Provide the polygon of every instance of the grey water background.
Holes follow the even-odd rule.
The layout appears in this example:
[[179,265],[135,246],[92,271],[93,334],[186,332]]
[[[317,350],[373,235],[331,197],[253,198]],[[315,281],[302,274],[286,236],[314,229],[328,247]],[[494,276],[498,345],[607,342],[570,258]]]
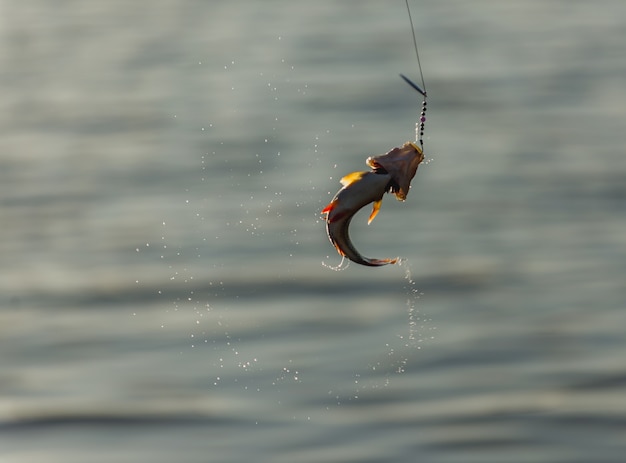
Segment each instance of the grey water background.
[[399,71],[419,79],[404,2],[346,1],[226,1],[50,2],[37,0],[0,3],[0,132],[0,461],[5,462],[482,462],[626,462],[626,46],[626,3],[619,1],[412,2],[429,99],[425,146],[429,162],[421,167],[405,204],[387,196],[377,219],[367,227],[365,210],[352,224],[353,239],[365,256],[406,258],[403,267],[328,269],[341,261],[327,239],[319,212],[337,190],[342,175],[365,168],[365,158],[412,140],[421,98],[398,78]]

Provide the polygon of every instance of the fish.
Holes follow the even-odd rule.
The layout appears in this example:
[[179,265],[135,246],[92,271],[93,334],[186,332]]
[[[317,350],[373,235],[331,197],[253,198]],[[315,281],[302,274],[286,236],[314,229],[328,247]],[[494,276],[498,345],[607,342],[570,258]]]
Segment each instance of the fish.
[[325,219],[328,238],[337,250],[339,254],[358,264],[376,267],[399,262],[401,258],[385,259],[375,259],[362,256],[356,249],[350,240],[349,227],[351,220],[358,211],[370,203],[374,205],[368,221],[368,225],[379,212],[384,194],[389,193],[394,194],[397,200],[402,201],[406,200],[411,184],[419,166],[425,160],[423,151],[427,104],[427,92],[418,49],[415,31],[408,0],[405,1],[421,80],[421,87],[403,74],[399,76],[423,97],[420,116],[416,125],[415,142],[407,142],[400,147],[396,147],[384,154],[367,158],[366,163],[373,171],[354,172],[340,179],[343,187],[322,211],[326,215]]
[[381,266],[395,263],[398,259],[377,259],[364,257],[356,249],[349,236],[349,225],[356,212],[367,205],[373,202],[373,208],[368,220],[368,225],[376,216],[381,206],[383,195],[389,190],[392,179],[391,175],[366,171],[364,172],[354,172],[345,176],[340,180],[343,186],[330,202],[322,211],[326,215],[326,223],[327,233],[330,241],[335,247],[339,254],[358,264],[369,266]]
[[407,142],[401,147],[393,149],[383,155],[368,158],[366,163],[374,170],[370,171],[354,172],[343,177],[340,181],[343,186],[330,202],[322,211],[326,216],[326,225],[328,237],[330,241],[341,255],[358,264],[375,267],[397,263],[400,258],[378,259],[365,257],[358,252],[352,242],[349,235],[349,226],[354,215],[362,208],[373,202],[373,208],[368,220],[369,225],[379,212],[384,194],[389,192],[394,194],[398,200],[405,200],[409,190],[411,181],[424,157],[421,149],[414,142]]

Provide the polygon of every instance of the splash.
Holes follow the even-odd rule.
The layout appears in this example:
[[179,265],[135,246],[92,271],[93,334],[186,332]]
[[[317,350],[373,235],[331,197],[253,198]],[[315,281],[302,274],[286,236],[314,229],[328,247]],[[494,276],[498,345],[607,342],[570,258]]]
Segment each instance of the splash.
[[420,319],[419,313],[417,307],[417,302],[423,294],[418,289],[415,281],[412,277],[411,267],[407,259],[402,259],[398,262],[405,272],[404,278],[406,281],[405,289],[407,294],[406,308],[407,306],[408,324],[409,332],[406,347],[414,347],[421,348],[417,344],[422,341],[417,335],[419,327],[418,326],[418,322]]
[[[345,270],[349,267],[350,261],[346,261],[346,260],[345,256],[342,256],[340,263],[336,266],[332,266],[328,264],[326,264],[323,260],[321,263],[324,267],[334,271],[341,271]],[[344,265],[345,262],[345,266]]]
[[[404,277],[405,283],[404,287],[406,295],[406,310],[407,316],[408,332],[398,333],[397,338],[401,340],[401,344],[387,343],[388,351],[387,355],[389,358],[388,367],[389,375],[405,373],[412,355],[413,350],[417,350],[421,349],[421,344],[426,337],[423,331],[425,328],[425,320],[421,317],[418,307],[418,301],[423,294],[417,287],[417,282],[413,279],[411,268],[408,259],[404,258],[398,260],[398,264],[404,271]],[[385,379],[389,381],[389,376]]]

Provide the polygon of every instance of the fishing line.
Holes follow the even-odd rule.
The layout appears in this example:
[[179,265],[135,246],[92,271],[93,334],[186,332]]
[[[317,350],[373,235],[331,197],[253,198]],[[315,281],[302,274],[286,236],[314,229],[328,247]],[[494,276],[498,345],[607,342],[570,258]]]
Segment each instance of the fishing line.
[[408,0],[405,0],[411,29],[412,36],[421,82],[422,87],[420,87],[403,74],[400,74],[401,78],[417,91],[423,96],[422,107],[419,120],[416,124],[416,141],[418,141],[423,151],[423,140],[426,117],[427,101],[426,103],[427,95],[426,88],[419,53],[414,25],[411,14]]
[[406,5],[409,19],[411,28],[413,42],[416,56],[422,85],[420,94],[421,92],[425,98],[427,96],[425,82],[422,69],[421,62],[418,49],[414,24],[412,18],[408,0],[405,0]]

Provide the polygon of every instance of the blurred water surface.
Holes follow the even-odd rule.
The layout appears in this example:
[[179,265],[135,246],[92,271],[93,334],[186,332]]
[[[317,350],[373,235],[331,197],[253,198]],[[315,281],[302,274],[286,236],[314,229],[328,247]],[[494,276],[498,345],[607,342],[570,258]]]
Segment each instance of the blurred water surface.
[[421,100],[396,74],[418,75],[404,2],[176,1],[51,2],[6,0],[1,3],[0,231],[0,457],[4,463],[109,461],[194,462],[623,462],[626,451],[626,229],[625,84],[626,4],[618,0],[522,2],[413,2],[413,12],[429,96],[426,148],[430,162],[420,169],[406,203],[387,198],[378,217],[368,228],[364,212],[353,221],[352,237],[364,254],[375,257],[404,256],[402,267],[329,269],[340,261],[327,239],[319,212],[338,188],[341,175],[365,168],[365,157],[384,152],[412,138]]

